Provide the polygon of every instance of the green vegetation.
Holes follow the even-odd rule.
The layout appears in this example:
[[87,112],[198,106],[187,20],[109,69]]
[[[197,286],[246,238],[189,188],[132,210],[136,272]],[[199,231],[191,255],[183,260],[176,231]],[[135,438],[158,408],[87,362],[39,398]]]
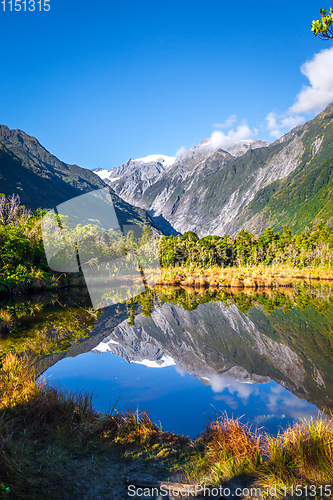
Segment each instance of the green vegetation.
[[0,193],[0,246],[1,250],[0,257],[0,294],[7,295],[10,291],[21,292],[32,290],[39,290],[45,288],[54,288],[57,284],[58,277],[53,276],[47,264],[41,235],[40,222],[43,212],[37,212],[33,215],[19,204],[19,197],[14,195],[9,198]]
[[[214,152],[207,160],[206,167],[202,174],[193,182],[193,176],[175,180],[171,179],[166,175],[160,178],[143,192],[143,199],[146,205],[150,206],[156,197],[167,188],[173,187],[172,194],[166,205],[173,207],[181,206],[184,199],[183,194],[189,204],[186,210],[188,224],[192,223],[192,217],[197,218],[201,221],[203,228],[214,219],[220,217],[221,209],[235,192],[240,189],[240,194],[244,194],[253,187],[253,179],[258,175],[258,171],[266,166],[292,139],[289,139],[282,143],[247,151],[243,156],[235,158],[231,156],[221,168],[221,155],[219,151]],[[175,219],[171,217],[170,222]]]
[[[222,485],[230,487],[232,491],[238,486],[240,477],[244,487],[269,487],[277,484],[277,493],[283,497],[284,488],[299,485],[303,487],[313,485],[317,487],[330,484],[333,467],[333,425],[331,420],[320,419],[296,425],[274,437],[250,429],[239,422],[224,416],[208,423],[202,434],[194,440],[163,431],[151,421],[146,413],[118,412],[116,408],[104,414],[98,414],[93,408],[91,396],[83,393],[66,393],[42,383],[37,383],[34,371],[26,359],[8,354],[3,361],[0,373],[0,429],[2,437],[0,444],[0,481],[2,498],[10,500],[92,498],[112,494],[116,498],[127,498],[128,477],[142,478],[147,472],[158,481],[175,481],[190,484],[201,484],[207,487]],[[130,479],[130,483],[138,484],[139,479]],[[324,498],[333,498],[331,493]]]
[[246,225],[255,226],[259,220],[269,224],[274,231],[282,231],[283,226],[288,226],[295,233],[301,233],[306,227],[310,227],[318,222],[332,223],[333,217],[333,127],[332,123],[333,113],[333,107],[331,103],[327,108],[312,120],[304,125],[296,134],[301,134],[301,141],[303,148],[303,153],[296,169],[286,177],[271,184],[259,191],[249,205],[245,208],[240,216],[240,222]]
[[[55,256],[54,260],[55,268],[68,268],[68,263],[75,260],[74,273],[54,273],[47,264],[41,230],[41,221],[46,212],[37,210],[34,214],[20,205],[20,199],[18,195],[8,197],[0,193],[0,295],[14,294],[55,288],[68,285],[72,282],[76,286],[81,277],[81,286],[84,285],[82,274],[78,268],[76,257],[76,246],[70,245],[64,246],[63,242],[58,233],[50,231],[47,235],[49,244],[54,250]],[[129,231],[126,239],[119,230],[110,230],[107,234],[101,231],[98,226],[93,224],[79,225],[73,230],[68,222],[68,217],[62,217],[62,227],[66,230],[68,224],[69,230],[67,236],[83,248],[84,262],[92,265],[108,263],[117,257],[126,255],[128,251],[138,252],[137,244],[142,245],[147,243],[152,232],[151,227],[147,225],[143,227],[142,235],[138,243],[135,240],[133,231]],[[140,261],[147,266],[151,257],[146,245],[146,252],[140,256]],[[49,217],[44,224],[53,222]]]
[[[311,306],[319,313],[323,313],[333,305],[333,287],[319,283],[315,284],[295,283],[293,288],[284,290],[277,288],[267,291],[247,291],[246,294],[243,290],[231,289],[217,289],[209,288],[201,290],[186,289],[179,287],[157,287],[149,289],[143,294],[140,295],[136,300],[145,316],[150,316],[154,306],[160,306],[163,302],[170,303],[177,305],[188,311],[193,311],[201,304],[217,301],[222,302],[227,306],[235,303],[241,312],[246,313],[255,306],[261,306],[269,315],[278,308],[285,314],[287,313],[294,307],[304,311],[307,307]],[[281,318],[277,321],[281,322]]]
[[[297,269],[322,269],[332,270],[333,242],[332,225],[317,223],[310,228],[294,236],[287,226],[280,233],[276,233],[268,227],[262,235],[256,235],[242,229],[236,238],[227,235],[221,236],[206,236],[200,239],[195,233],[188,231],[182,236],[163,236],[158,238],[158,248],[164,276],[167,270],[180,269],[189,277],[193,271],[208,269],[217,273],[222,269],[239,269],[238,274],[231,276],[239,280],[245,278],[244,267],[260,267],[259,273],[264,274],[261,266],[268,268],[287,267]],[[82,280],[82,276],[77,274],[53,273],[46,262],[43,242],[41,234],[41,219],[44,213],[40,211],[32,214],[20,205],[18,196],[13,195],[10,199],[0,194],[0,294],[24,292],[55,288],[68,285],[74,279]],[[107,239],[96,226],[90,224],[83,227],[79,226],[75,229],[75,241],[79,242],[84,241],[85,263],[90,259],[92,264],[108,262],[120,255],[125,255],[129,252],[138,252],[141,245],[145,245],[145,252],[141,252],[140,257],[141,264],[147,269],[151,266],[154,255],[154,248],[151,253],[147,247],[152,231],[149,226],[144,226],[141,238],[136,242],[133,231],[129,231],[126,237],[110,234]],[[71,259],[69,246],[62,252],[56,252],[57,264],[60,269],[62,260],[66,262]],[[51,243],[55,248],[62,244],[57,235],[50,235],[53,239]],[[220,283],[228,277],[220,275]]]
[[313,20],[311,27],[311,31],[317,36],[323,40],[329,40],[333,38],[333,12],[331,7],[329,13],[328,13],[326,9],[320,9],[321,20]]
[[289,227],[284,227],[282,233],[275,233],[268,227],[262,235],[252,234],[244,230],[240,231],[236,239],[226,235],[222,237],[218,236],[206,236],[200,239],[195,233],[188,231],[182,236],[165,236],[160,239],[159,246],[161,263],[163,267],[176,267],[181,265],[185,267],[196,266],[205,268],[214,266],[225,267],[257,266],[261,265],[272,267],[287,265],[296,268],[313,267],[332,268],[333,260],[333,233],[330,226],[318,223],[311,229],[293,236]]

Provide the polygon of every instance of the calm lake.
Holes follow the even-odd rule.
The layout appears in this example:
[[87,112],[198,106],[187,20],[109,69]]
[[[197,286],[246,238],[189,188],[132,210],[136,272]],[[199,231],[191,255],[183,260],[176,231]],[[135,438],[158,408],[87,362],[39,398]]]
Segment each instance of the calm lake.
[[[153,421],[163,429],[195,437],[202,431],[209,418],[215,418],[223,413],[275,434],[296,420],[317,417],[321,409],[328,413],[333,409],[333,295],[329,287],[298,285],[289,290],[264,293],[219,292],[207,290],[202,292],[167,288],[150,290],[137,301],[110,307],[96,315],[82,291],[30,302],[31,314],[27,308],[15,322],[14,332],[1,342],[3,346],[13,342],[39,354],[35,362],[37,372],[53,384],[94,393],[94,404],[98,411],[117,409],[148,410]],[[43,304],[37,311],[36,304]]]

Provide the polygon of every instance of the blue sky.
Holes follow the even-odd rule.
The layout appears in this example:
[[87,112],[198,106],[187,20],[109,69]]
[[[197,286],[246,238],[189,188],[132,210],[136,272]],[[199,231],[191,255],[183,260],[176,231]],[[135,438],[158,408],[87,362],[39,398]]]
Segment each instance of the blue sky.
[[[181,146],[187,149],[219,129],[219,139],[255,137],[273,140],[296,123],[311,118],[333,99],[333,43],[321,41],[313,36],[310,30],[311,21],[319,17],[319,8],[331,6],[312,1],[244,2],[170,0],[166,3],[149,1],[95,2],[84,0],[50,0],[50,12],[9,12],[9,2],[4,13],[0,4],[0,24],[2,43],[0,74],[0,122],[12,128],[19,128],[38,138],[42,145],[62,160],[88,168],[111,168],[133,158],[159,153],[173,156]],[[301,67],[306,61],[310,62],[301,73]]]

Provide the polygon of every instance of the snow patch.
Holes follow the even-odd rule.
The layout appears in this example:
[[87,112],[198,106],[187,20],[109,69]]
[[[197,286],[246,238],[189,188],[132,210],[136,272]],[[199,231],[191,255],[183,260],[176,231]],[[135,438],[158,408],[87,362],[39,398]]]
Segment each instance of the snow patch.
[[106,342],[99,342],[101,343],[97,345],[93,351],[96,352],[108,352],[109,350],[108,344],[115,344],[120,345],[118,344],[120,343],[115,341],[111,339]]
[[102,179],[105,180],[103,179],[109,178],[109,176],[111,173],[111,171],[106,169],[104,169],[97,172],[93,172],[97,175]]
[[146,366],[150,368],[162,368],[168,366],[172,366],[176,365],[176,364],[172,357],[171,357],[167,355],[163,355],[157,363],[157,361],[145,359],[141,361],[136,361],[138,360],[131,361],[131,363],[141,364]]
[[149,155],[145,157],[132,160],[132,161],[137,162],[142,162],[146,163],[155,162],[159,162],[168,167],[172,165],[176,161],[177,157],[172,157],[165,155]]

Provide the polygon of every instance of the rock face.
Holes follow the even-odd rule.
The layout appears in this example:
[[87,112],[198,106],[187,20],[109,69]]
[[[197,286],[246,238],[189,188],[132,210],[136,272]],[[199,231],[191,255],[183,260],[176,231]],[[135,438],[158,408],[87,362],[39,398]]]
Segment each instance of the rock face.
[[[270,225],[279,231],[283,225],[290,225],[294,231],[301,231],[317,218],[327,221],[333,216],[333,205],[331,194],[333,187],[333,102],[313,120],[298,126],[273,143],[259,140],[242,141],[226,149],[213,150],[209,138],[185,153],[166,168],[153,170],[142,164],[135,174],[130,163],[113,170],[121,177],[112,181],[112,186],[123,199],[148,211],[157,224],[169,225],[176,232],[195,231],[200,237],[210,234],[222,235],[226,233],[236,235],[242,228],[258,233]],[[295,184],[302,187],[296,190]]]
[[[156,182],[161,175],[173,167],[181,174],[182,178],[188,177],[196,167],[214,152],[210,145],[210,139],[206,138],[197,146],[190,149],[178,158],[161,155],[148,155],[147,157],[134,160],[130,159],[124,164],[111,170],[99,169],[93,169],[96,174],[113,188],[115,192],[125,200],[140,206],[138,202],[138,197],[145,192],[148,187]],[[236,157],[243,155],[246,151],[268,146],[271,142],[263,140],[252,139],[238,142],[227,148],[220,150],[223,153],[229,153],[229,155]]]
[[[258,192],[245,209],[240,212],[227,229],[235,231],[240,228],[258,232],[270,225],[274,230],[281,231],[284,225],[289,226],[293,232],[300,232],[309,227],[316,221],[328,222],[333,218],[333,201],[332,197],[333,187],[333,102],[325,110],[312,120],[301,126],[297,127],[278,141],[287,144],[291,140],[290,145],[294,143],[294,152],[285,148],[285,155],[277,159],[280,164],[287,167],[285,172],[290,175],[269,184]],[[297,160],[298,152],[303,149],[301,156]],[[297,137],[301,138],[301,143],[295,143]]]
[[142,182],[145,187],[147,187],[151,184],[148,181],[154,178],[172,166],[176,162],[176,157],[172,157],[164,155],[148,155],[147,157],[136,159],[130,159],[124,164],[110,170],[96,168],[92,171],[113,188],[116,193],[130,203],[131,195],[138,183]]
[[[144,207],[153,218],[162,215],[178,232],[193,231],[201,237],[210,234],[224,234],[228,225],[253,198],[259,190],[279,178],[286,177],[292,168],[296,168],[299,157],[302,153],[300,139],[296,138],[293,144],[289,146],[291,139],[285,143],[279,143],[272,145],[263,141],[248,142],[242,145],[236,145],[228,151],[220,149],[213,151],[207,139],[187,152],[175,162],[173,166],[151,181],[148,187],[142,183],[138,184],[129,199],[131,203]],[[292,151],[292,159],[296,158],[295,162],[290,161],[287,166],[281,166],[283,154],[286,148]],[[232,153],[239,155],[234,157]]]
[[[200,237],[209,234],[223,234],[225,228],[252,199],[260,188],[287,174],[295,166],[290,158],[288,165],[281,167],[284,145],[277,147],[281,153],[275,164],[273,158],[270,165],[261,165],[260,159],[263,155],[265,161],[270,155],[258,153],[255,158],[251,155],[259,149],[267,149],[271,143],[261,140],[241,141],[225,149],[212,150],[210,139],[206,138],[201,143],[187,151],[166,168],[157,169],[155,164],[133,164],[133,159],[111,171],[112,177],[108,176],[110,184],[121,197],[130,203],[145,208],[158,225],[167,220],[176,232],[195,231]],[[299,143],[287,148],[293,151],[292,158],[301,153]],[[105,179],[104,170],[96,173]],[[248,169],[244,168],[244,162],[250,162]]]

